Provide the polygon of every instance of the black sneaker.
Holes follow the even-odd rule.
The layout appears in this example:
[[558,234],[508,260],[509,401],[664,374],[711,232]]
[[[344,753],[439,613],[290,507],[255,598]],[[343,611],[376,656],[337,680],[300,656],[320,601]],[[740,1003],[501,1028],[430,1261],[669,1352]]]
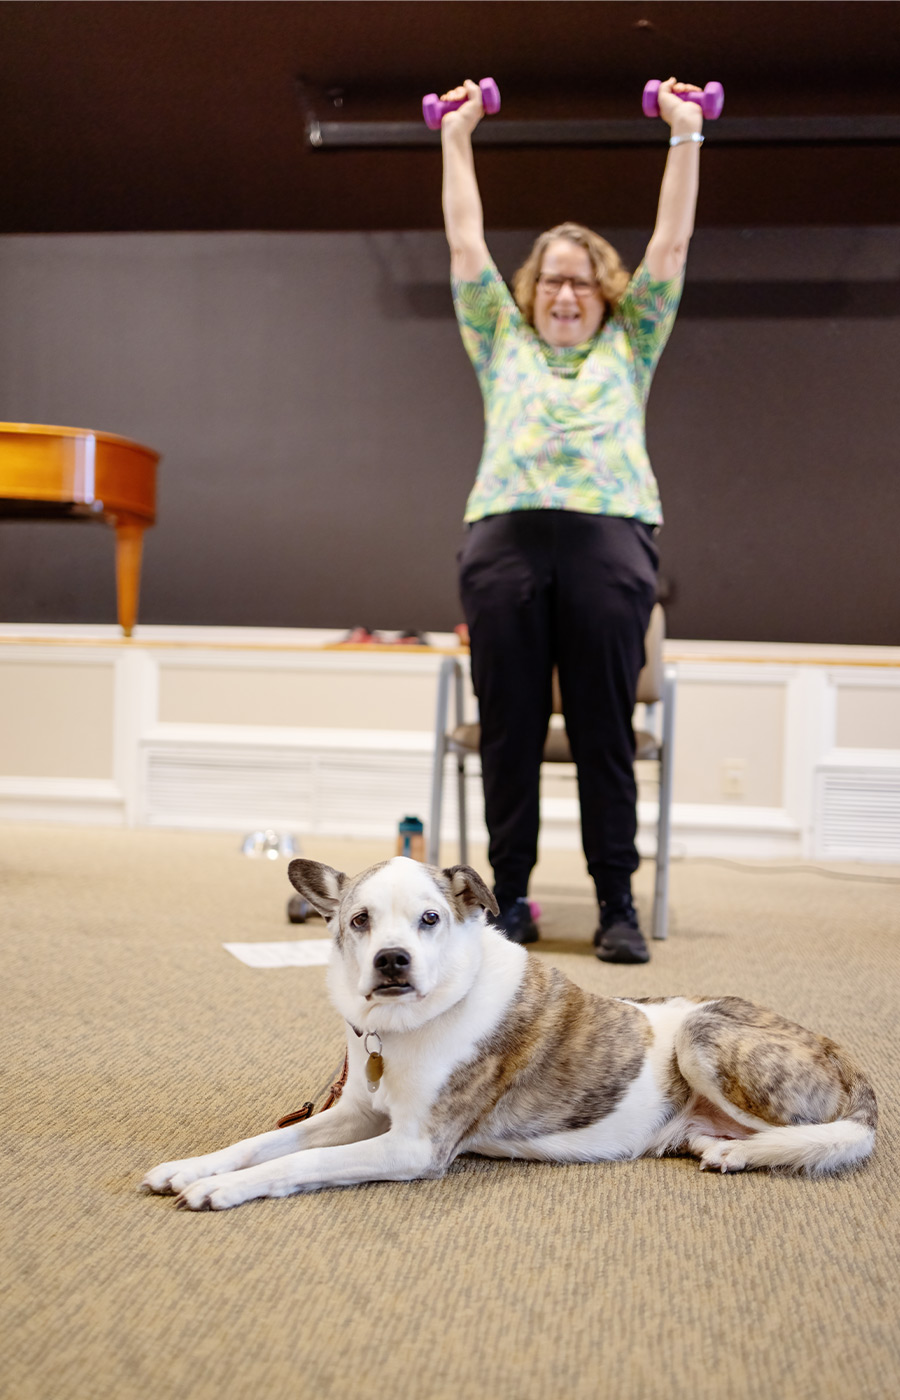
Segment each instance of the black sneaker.
[[539,940],[539,930],[532,916],[530,902],[526,897],[520,897],[511,904],[501,907],[499,915],[491,918],[490,922],[510,941],[519,944],[532,943]]
[[606,962],[632,964],[649,962],[650,952],[639,926],[637,915],[632,901],[629,897],[612,905],[605,904],[601,905],[601,920],[593,940],[597,958]]
[[287,917],[289,922],[293,924],[300,924],[305,923],[308,917],[315,912],[306,900],[298,892],[290,897],[287,906]]

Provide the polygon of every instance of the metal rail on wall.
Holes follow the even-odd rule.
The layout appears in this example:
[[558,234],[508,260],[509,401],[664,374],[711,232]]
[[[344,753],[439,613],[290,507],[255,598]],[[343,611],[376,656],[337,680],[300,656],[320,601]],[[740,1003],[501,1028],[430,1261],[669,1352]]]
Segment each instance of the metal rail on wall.
[[[746,146],[863,146],[900,144],[900,115],[865,115],[845,115],[726,118],[705,125],[704,133],[711,145]],[[659,125],[644,119],[564,119],[509,121],[492,119],[481,124],[474,133],[474,144],[486,147],[591,147],[660,146]],[[368,149],[398,147],[434,147],[440,144],[440,132],[429,130],[423,122],[359,121],[320,121],[306,104],[306,140],[313,149]]]

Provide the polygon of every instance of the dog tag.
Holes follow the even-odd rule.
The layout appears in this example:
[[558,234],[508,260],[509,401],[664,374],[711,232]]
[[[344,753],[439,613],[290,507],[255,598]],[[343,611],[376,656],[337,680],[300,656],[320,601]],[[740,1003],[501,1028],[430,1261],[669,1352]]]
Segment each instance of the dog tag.
[[384,1065],[383,1056],[379,1053],[370,1053],[365,1068],[368,1090],[374,1094],[384,1073]]

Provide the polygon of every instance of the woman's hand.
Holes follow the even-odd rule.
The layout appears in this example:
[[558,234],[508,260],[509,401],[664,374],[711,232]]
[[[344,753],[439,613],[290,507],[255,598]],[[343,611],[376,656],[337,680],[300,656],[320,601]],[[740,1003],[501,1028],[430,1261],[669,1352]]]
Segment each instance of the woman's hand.
[[482,94],[478,85],[469,78],[461,85],[440,95],[440,101],[462,101],[462,106],[444,115],[441,126],[442,131],[452,131],[457,130],[470,136],[484,114]]
[[703,123],[703,111],[697,103],[683,100],[675,94],[686,92],[701,92],[702,90],[696,85],[679,82],[673,77],[660,84],[658,92],[658,104],[661,117],[665,120],[675,134],[701,131]]

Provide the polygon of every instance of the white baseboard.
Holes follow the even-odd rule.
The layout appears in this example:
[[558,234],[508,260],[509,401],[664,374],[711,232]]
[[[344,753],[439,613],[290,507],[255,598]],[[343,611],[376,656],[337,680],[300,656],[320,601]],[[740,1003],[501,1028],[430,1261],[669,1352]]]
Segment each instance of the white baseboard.
[[123,826],[125,822],[125,796],[114,781],[101,779],[23,778],[0,777],[0,820],[8,822],[38,822],[98,826]]
[[[801,833],[785,810],[773,807],[745,807],[683,803],[673,803],[671,818],[671,852],[674,857],[722,856],[751,859],[798,858],[801,854]],[[578,805],[575,799],[558,798],[542,801],[541,843],[548,849],[579,849],[581,844]],[[637,848],[644,859],[651,859],[656,852],[657,803],[639,801]]]

